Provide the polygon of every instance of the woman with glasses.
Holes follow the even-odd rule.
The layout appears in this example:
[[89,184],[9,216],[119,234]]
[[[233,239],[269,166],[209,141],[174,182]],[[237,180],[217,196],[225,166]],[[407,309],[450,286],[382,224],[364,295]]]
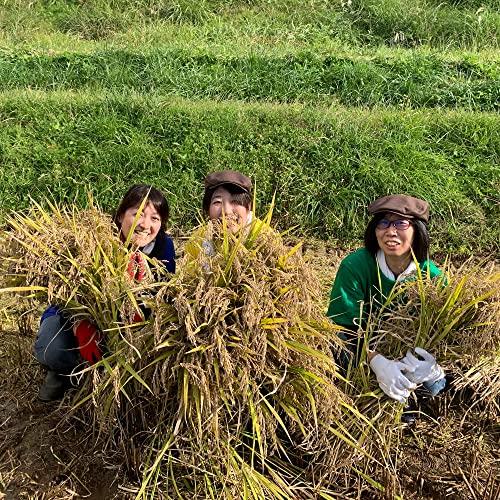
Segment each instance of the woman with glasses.
[[[354,363],[359,362],[360,344],[357,333],[359,328],[363,328],[369,314],[383,305],[396,283],[416,274],[418,266],[423,274],[434,278],[442,273],[428,257],[429,249],[429,236],[427,228],[429,217],[429,207],[426,201],[406,195],[390,195],[376,200],[368,206],[368,211],[373,216],[366,229],[364,237],[365,246],[347,256],[341,263],[331,291],[328,315],[335,323],[345,328],[343,336],[354,358]],[[409,354],[400,361],[387,359],[382,354],[375,352],[368,352],[368,360],[382,390],[390,397],[401,402],[405,401],[418,384],[424,384],[434,396],[445,386],[444,373],[431,355],[421,348],[415,348],[419,357]],[[347,365],[348,359],[343,359],[340,364]]]

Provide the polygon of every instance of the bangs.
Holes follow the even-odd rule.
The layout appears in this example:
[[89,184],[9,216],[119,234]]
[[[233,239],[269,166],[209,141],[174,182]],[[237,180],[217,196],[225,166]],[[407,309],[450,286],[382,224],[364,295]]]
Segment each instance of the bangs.
[[224,184],[215,188],[205,190],[202,204],[203,212],[207,215],[209,211],[210,204],[212,200],[214,192],[220,187],[222,187],[228,191],[231,195],[232,201],[245,208],[250,210],[252,205],[252,195],[238,186],[231,184]]

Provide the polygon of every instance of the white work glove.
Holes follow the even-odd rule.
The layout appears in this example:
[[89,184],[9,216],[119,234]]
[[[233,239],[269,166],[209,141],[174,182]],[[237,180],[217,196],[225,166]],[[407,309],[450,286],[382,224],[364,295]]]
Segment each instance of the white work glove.
[[445,376],[442,368],[437,363],[435,358],[423,348],[415,347],[415,353],[424,359],[419,359],[408,350],[406,356],[401,360],[409,369],[407,378],[416,384],[421,384],[425,382],[431,384],[441,379]]
[[380,387],[387,396],[400,402],[404,402],[409,397],[411,390],[416,389],[416,384],[410,381],[402,372],[406,373],[414,369],[399,361],[389,360],[380,354],[376,354],[370,362],[370,366],[375,374]]

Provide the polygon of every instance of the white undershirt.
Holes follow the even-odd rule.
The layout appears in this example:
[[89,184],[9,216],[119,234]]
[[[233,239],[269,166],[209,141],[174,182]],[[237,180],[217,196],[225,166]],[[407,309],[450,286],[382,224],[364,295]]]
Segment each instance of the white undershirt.
[[387,264],[384,252],[380,248],[376,255],[376,259],[380,270],[385,277],[393,281],[399,282],[403,280],[410,275],[415,274],[417,270],[415,262],[412,260],[406,269],[402,272],[396,277],[392,271]]
[[155,243],[155,240],[153,240],[142,248],[141,251],[143,253],[146,255],[149,255],[152,251],[154,247]]

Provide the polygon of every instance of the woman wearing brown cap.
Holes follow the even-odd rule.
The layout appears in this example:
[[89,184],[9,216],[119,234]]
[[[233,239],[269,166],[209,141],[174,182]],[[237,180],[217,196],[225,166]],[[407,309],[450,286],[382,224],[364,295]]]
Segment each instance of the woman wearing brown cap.
[[[416,274],[417,264],[422,273],[434,277],[440,275],[440,271],[432,261],[428,259],[429,245],[429,237],[426,225],[429,219],[429,207],[427,202],[407,195],[391,195],[375,200],[367,209],[373,217],[366,229],[364,237],[365,246],[347,256],[341,263],[331,291],[328,315],[333,321],[346,328],[345,337],[357,363],[360,354],[357,331],[366,321],[370,311],[383,305],[396,283]],[[389,360],[377,352],[369,352],[368,357],[371,368],[375,373],[381,389],[390,397],[401,402],[405,401],[418,384],[424,384],[434,396],[445,386],[444,373],[431,355],[421,348],[415,348],[422,361],[410,352],[400,361]]]
[[205,191],[202,204],[204,213],[212,220],[221,220],[223,216],[227,219],[228,228],[234,233],[251,222],[252,218],[251,206],[252,204],[252,184],[251,179],[239,172],[235,171],[220,171],[209,174],[205,179]]
[[[207,175],[204,181],[205,189],[202,204],[204,214],[212,221],[225,221],[230,232],[235,233],[247,227],[253,221],[252,204],[252,182],[250,178],[239,172],[226,170],[211,173]],[[205,238],[206,228],[202,227],[195,232],[186,245],[185,250],[187,255],[191,258],[196,258],[202,249],[207,256],[213,256],[214,251],[212,242]]]

